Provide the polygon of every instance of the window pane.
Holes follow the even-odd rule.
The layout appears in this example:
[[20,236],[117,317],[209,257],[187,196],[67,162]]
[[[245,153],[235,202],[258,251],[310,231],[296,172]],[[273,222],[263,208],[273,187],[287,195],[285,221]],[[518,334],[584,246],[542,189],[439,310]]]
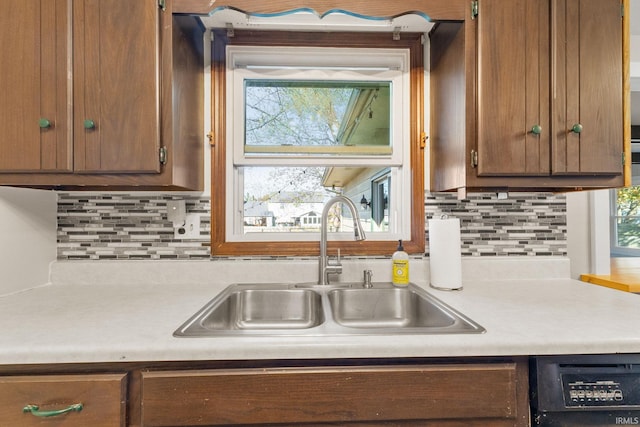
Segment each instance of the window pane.
[[[319,167],[242,167],[243,183],[243,233],[320,232],[321,216],[325,203],[341,191],[355,203],[358,209],[362,225],[369,232],[389,232],[388,202],[390,190],[388,178],[375,184],[371,177],[380,175],[380,169],[361,168]],[[352,231],[354,226],[350,211],[338,203],[329,213],[329,231]],[[382,199],[378,202],[372,199],[371,188],[381,187]],[[331,184],[340,178],[345,184],[339,188]],[[372,212],[379,212],[379,216],[374,222]],[[363,196],[368,203],[362,203]]]
[[632,218],[617,218],[617,246],[636,249],[640,249],[640,217]]
[[617,192],[616,215],[616,246],[624,248],[636,249],[640,249],[640,186],[618,189]]
[[302,154],[342,155],[346,154],[391,155],[390,128],[390,102],[391,82],[321,81],[275,80],[253,80],[247,79],[244,86],[245,94],[245,135],[244,148],[245,154]]

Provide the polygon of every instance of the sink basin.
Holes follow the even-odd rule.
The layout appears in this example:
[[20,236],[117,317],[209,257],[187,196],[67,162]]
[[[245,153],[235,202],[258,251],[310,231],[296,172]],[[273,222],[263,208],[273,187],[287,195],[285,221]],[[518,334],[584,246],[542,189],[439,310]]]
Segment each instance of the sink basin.
[[372,288],[364,288],[359,283],[320,286],[313,284],[236,284],[228,287],[196,313],[174,332],[174,336],[269,336],[290,335],[309,336],[340,335],[481,333],[485,331],[482,327],[412,283],[407,288],[397,288],[389,283],[374,283]]
[[287,286],[282,286],[262,288],[249,285],[235,285],[225,290],[204,307],[181,328],[175,334],[180,335],[209,335],[213,333],[242,333],[242,331],[264,331],[305,329],[314,327],[322,323],[324,319],[320,294],[308,289],[291,289]]
[[436,306],[428,299],[409,289],[393,288],[391,289],[346,289],[334,290],[329,293],[329,299],[331,304],[333,317],[336,322],[344,326],[360,328],[376,328],[433,327],[443,328],[452,326],[456,320],[454,316]]
[[483,328],[423,290],[414,285],[410,285],[405,288],[398,288],[385,286],[368,289],[338,289],[330,291],[328,296],[330,301],[333,320],[340,325],[345,327],[379,331],[383,332],[391,330],[395,333],[456,333],[485,332]]

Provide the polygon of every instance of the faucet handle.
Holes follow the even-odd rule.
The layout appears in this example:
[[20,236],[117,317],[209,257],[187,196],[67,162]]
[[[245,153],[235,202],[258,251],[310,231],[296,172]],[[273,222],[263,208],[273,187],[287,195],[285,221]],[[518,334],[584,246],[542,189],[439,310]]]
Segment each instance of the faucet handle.
[[365,288],[372,288],[373,286],[371,282],[372,276],[372,270],[365,270],[363,271],[364,275],[363,286]]
[[334,267],[340,267],[341,269],[341,259],[340,250],[338,247],[337,252],[337,256],[335,260],[332,260],[327,254],[327,265]]

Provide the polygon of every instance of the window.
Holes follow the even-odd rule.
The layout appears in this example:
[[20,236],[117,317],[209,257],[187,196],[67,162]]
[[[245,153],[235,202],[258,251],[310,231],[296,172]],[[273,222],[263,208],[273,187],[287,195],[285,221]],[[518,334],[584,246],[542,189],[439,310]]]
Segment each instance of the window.
[[330,226],[330,240],[342,240],[340,247],[343,254],[391,254],[400,237],[413,252],[424,252],[424,154],[419,144],[423,126],[422,102],[423,78],[421,34],[413,34],[395,42],[389,34],[367,34],[256,32],[235,31],[235,37],[227,39],[225,33],[215,33],[212,58],[213,122],[215,139],[212,152],[212,255],[317,255],[322,210],[326,201],[337,193],[347,195],[360,209],[361,220],[368,234],[365,242],[352,242],[353,219],[346,208],[336,207]]
[[611,210],[611,252],[613,256],[640,256],[640,186],[634,186],[615,190],[611,190],[612,199]]

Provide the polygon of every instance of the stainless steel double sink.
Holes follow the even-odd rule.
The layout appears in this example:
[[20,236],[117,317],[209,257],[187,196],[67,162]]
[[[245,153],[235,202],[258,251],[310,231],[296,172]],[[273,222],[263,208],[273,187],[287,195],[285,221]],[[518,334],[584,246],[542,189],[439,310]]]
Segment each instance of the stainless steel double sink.
[[197,312],[173,333],[178,337],[254,336],[306,336],[400,334],[453,334],[486,332],[484,328],[412,283],[407,287],[395,287],[389,283],[373,283],[371,288],[364,288],[361,282],[320,286],[313,284],[235,284],[228,287]]

